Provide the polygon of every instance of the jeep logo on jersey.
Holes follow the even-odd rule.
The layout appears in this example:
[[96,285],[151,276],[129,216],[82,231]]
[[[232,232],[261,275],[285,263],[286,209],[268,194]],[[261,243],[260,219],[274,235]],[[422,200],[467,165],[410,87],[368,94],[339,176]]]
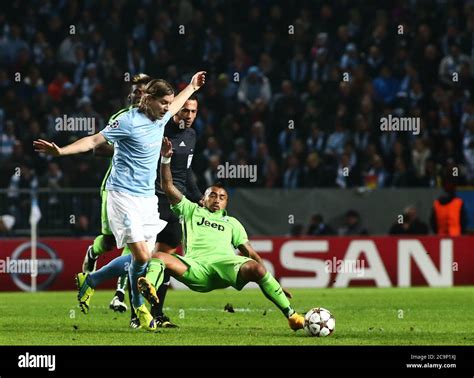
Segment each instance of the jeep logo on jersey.
[[[63,270],[63,260],[59,259],[55,251],[48,246],[42,243],[37,243],[37,290],[45,290],[53,283],[56,278]],[[29,259],[31,246],[31,242],[27,242],[18,246],[13,252],[11,256],[11,260],[16,260],[18,265],[25,259]],[[13,282],[23,291],[31,291],[31,287],[30,274],[26,273],[10,273]]]
[[202,225],[207,226],[213,228],[215,228],[220,231],[224,231],[224,226],[222,225],[216,224],[218,223],[211,222],[207,220],[206,220],[203,216],[201,221],[196,224],[198,225]]

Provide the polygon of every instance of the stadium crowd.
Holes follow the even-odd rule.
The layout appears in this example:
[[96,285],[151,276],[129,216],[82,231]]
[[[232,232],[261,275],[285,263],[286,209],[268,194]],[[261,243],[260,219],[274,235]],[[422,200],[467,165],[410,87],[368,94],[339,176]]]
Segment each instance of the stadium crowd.
[[[276,188],[351,187],[439,187],[444,176],[455,174],[458,184],[474,184],[474,1],[411,2],[410,9],[404,1],[376,2],[334,0],[330,2],[294,1],[164,1],[55,1],[49,0],[27,1],[13,0],[3,5],[0,15],[0,188],[29,188],[33,186],[56,188],[93,188],[99,186],[108,161],[87,155],[53,159],[33,153],[32,141],[41,138],[55,141],[60,146],[104,127],[110,115],[126,104],[130,76],[141,72],[168,80],[178,91],[189,81],[190,73],[202,68],[208,72],[206,87],[199,93],[199,113],[195,123],[198,139],[193,167],[200,187],[208,185],[217,178],[218,167],[226,162],[237,165],[256,164],[258,172],[256,183],[244,179],[232,180],[232,186]],[[420,133],[406,131],[381,131],[380,118],[389,115],[420,119]],[[73,131],[61,129],[57,121],[65,116],[87,119],[94,128]]]

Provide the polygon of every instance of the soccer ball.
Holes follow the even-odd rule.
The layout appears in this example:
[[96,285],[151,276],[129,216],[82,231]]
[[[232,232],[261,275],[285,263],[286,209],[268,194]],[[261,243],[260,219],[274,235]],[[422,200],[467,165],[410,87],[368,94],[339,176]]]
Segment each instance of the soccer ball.
[[304,328],[308,335],[313,336],[321,337],[325,337],[330,335],[334,332],[335,326],[335,319],[331,313],[327,309],[321,308],[314,308],[306,313],[305,317]]

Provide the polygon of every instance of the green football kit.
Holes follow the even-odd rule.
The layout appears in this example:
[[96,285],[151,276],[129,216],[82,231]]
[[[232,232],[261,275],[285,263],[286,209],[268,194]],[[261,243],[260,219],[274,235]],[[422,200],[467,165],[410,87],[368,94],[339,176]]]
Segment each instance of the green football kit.
[[[248,236],[242,224],[235,218],[227,215],[225,210],[213,212],[190,201],[184,195],[180,202],[171,206],[172,211],[181,218],[183,229],[183,238],[182,243],[184,256],[173,254],[188,267],[182,276],[175,275],[174,277],[192,290],[199,292],[206,292],[231,286],[240,291],[246,284],[239,276],[239,271],[243,264],[254,260],[248,257],[235,255],[235,248],[248,242]],[[287,318],[295,313],[277,280],[267,271],[265,276],[257,283],[265,296],[277,306]],[[157,288],[162,284],[164,264],[160,259],[152,258],[149,264],[146,278]]]
[[195,291],[206,292],[216,289],[232,286],[238,290],[243,288],[246,282],[239,282],[238,275],[241,265],[253,259],[235,254],[235,248],[248,242],[248,236],[243,226],[236,218],[228,216],[225,210],[213,212],[190,201],[184,196],[178,204],[171,206],[172,211],[183,220],[183,248],[184,256],[174,255],[190,268],[182,276],[177,278]]

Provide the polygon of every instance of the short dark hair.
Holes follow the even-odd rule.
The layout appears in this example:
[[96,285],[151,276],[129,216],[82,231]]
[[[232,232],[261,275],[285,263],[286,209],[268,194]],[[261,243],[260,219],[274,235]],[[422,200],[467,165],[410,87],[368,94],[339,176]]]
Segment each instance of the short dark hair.
[[216,181],[218,182],[214,182],[210,187],[217,187],[223,189],[227,191],[227,189],[225,187],[223,182],[221,181]]
[[199,102],[198,99],[198,97],[194,94],[193,94],[186,100],[189,101],[194,101]]
[[214,187],[222,189],[228,194],[228,190],[227,189],[223,183],[222,181],[219,181],[215,182],[206,189],[206,191],[209,189]]
[[149,75],[142,73],[140,73],[133,76],[131,81],[132,85],[141,85],[141,84],[145,85],[149,83],[152,79]]

